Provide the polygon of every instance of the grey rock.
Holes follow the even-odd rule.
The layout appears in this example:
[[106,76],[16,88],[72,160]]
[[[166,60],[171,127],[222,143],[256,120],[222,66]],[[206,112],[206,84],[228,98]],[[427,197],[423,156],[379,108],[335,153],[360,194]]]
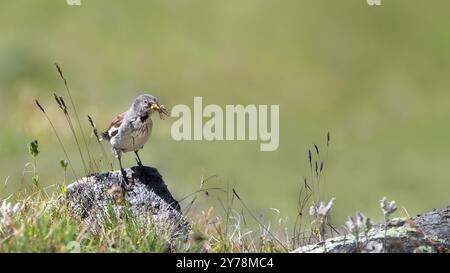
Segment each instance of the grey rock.
[[102,228],[102,220],[105,216],[110,217],[112,213],[117,217],[123,217],[124,213],[131,212],[134,217],[149,219],[154,225],[168,233],[172,239],[180,238],[186,239],[190,230],[190,226],[187,220],[182,214],[179,203],[174,199],[157,169],[149,167],[133,167],[125,169],[127,175],[128,183],[124,190],[121,185],[122,174],[118,171],[114,171],[89,175],[69,185],[67,188],[66,200],[71,213],[76,218],[83,221],[90,230],[94,232]]
[[[387,223],[386,252],[400,252],[404,253],[423,252],[442,252],[446,253],[450,252],[450,206],[433,210],[409,219],[403,218],[394,218]],[[384,252],[385,230],[385,224],[375,226],[368,232],[367,237],[364,234],[360,234],[360,241],[356,242],[354,236],[350,235],[336,237],[328,239],[324,242],[302,246],[291,252],[298,253],[324,252],[335,253],[370,252]]]

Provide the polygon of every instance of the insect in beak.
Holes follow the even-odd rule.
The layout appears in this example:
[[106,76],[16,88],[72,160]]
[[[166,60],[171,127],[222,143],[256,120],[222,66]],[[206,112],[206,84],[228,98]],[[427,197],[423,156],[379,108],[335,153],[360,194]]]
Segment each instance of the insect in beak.
[[170,117],[170,115],[168,111],[166,109],[164,105],[160,105],[159,108],[159,114],[161,119],[164,119],[164,115],[167,115],[165,116]]
[[160,105],[156,103],[155,103],[151,105],[151,109],[156,110],[158,111],[161,119],[164,119],[164,115],[168,116],[169,118],[170,116],[169,112],[165,109],[164,105]]

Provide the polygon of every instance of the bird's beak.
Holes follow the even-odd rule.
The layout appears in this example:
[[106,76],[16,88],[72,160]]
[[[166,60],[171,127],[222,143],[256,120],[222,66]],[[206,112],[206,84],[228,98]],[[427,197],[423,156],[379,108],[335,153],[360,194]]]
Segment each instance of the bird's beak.
[[150,108],[154,110],[157,110],[159,112],[160,111],[160,107],[157,103],[153,103]]

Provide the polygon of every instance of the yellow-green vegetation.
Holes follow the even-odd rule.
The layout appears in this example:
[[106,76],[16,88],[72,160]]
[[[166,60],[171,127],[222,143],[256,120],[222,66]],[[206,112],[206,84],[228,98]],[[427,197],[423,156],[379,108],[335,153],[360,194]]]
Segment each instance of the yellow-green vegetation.
[[4,199],[0,204],[0,252],[283,252],[287,250],[265,232],[251,231],[245,230],[233,216],[226,220],[213,216],[212,209],[198,215],[193,226],[193,232],[187,239],[171,238],[168,231],[156,226],[149,218],[137,218],[127,211],[122,218],[116,218],[112,212],[108,217],[102,217],[98,223],[98,228],[94,230],[89,229],[86,223],[75,219],[69,212],[67,205],[64,201],[64,194],[59,191],[50,195],[43,190],[37,189],[25,198],[17,197],[19,201],[13,202]]
[[[342,223],[358,209],[382,223],[383,217],[377,205],[381,196],[392,196],[412,214],[448,204],[450,191],[449,152],[450,80],[450,35],[447,26],[450,1],[431,1],[412,0],[384,1],[381,7],[369,7],[364,0],[332,1],[327,0],[287,1],[270,0],[184,1],[82,1],[81,7],[69,7],[64,0],[2,1],[0,11],[0,113],[2,120],[0,135],[0,198],[5,198],[32,184],[33,169],[25,164],[32,161],[24,145],[34,139],[38,139],[41,150],[38,156],[38,181],[41,188],[76,180],[70,166],[61,169],[60,160],[67,160],[50,126],[34,104],[34,98],[39,99],[58,130],[78,176],[85,174],[77,146],[65,119],[53,97],[53,92],[64,97],[70,106],[65,87],[55,69],[54,62],[58,62],[64,70],[92,153],[102,171],[110,169],[109,147],[105,144],[106,157],[89,133],[88,114],[92,116],[99,130],[105,129],[115,115],[126,110],[134,97],[144,91],[155,95],[169,108],[177,104],[191,104],[194,96],[203,96],[204,104],[280,104],[280,146],[277,151],[261,153],[255,142],[176,142],[170,138],[171,120],[156,120],[152,139],[140,154],[144,163],[160,170],[175,198],[179,200],[197,189],[200,177],[219,176],[210,187],[235,187],[255,214],[271,219],[289,217],[287,227],[291,230],[298,212],[296,204],[304,176],[309,176],[307,154],[314,142],[323,147],[322,136],[329,130],[333,137],[321,199],[328,200],[333,196],[338,200],[333,210],[333,222]],[[198,212],[212,208],[225,219],[220,203],[211,194],[197,197]],[[135,165],[133,155],[123,157],[125,166]]]
[[[111,201],[122,207],[124,211],[119,216],[110,204],[104,212],[98,207],[99,217],[83,219],[78,215],[71,213],[70,204],[67,197],[67,187],[65,179],[68,164],[67,160],[61,160],[60,165],[64,172],[64,182],[43,188],[37,182],[37,157],[40,148],[37,139],[27,143],[32,160],[33,174],[31,181],[26,180],[22,190],[0,201],[0,252],[271,252],[285,252],[295,247],[295,242],[287,231],[286,221],[278,221],[278,228],[272,231],[269,223],[263,223],[257,219],[234,189],[229,192],[220,188],[204,187],[210,178],[202,179],[200,189],[188,195],[183,199],[191,201],[184,206],[184,212],[190,219],[192,231],[175,236],[171,233],[170,224],[156,223],[150,212],[137,216],[133,214],[129,206],[122,198],[118,201],[113,194]],[[220,202],[223,206],[224,213],[220,215],[213,215],[213,208],[200,212],[194,206],[199,194],[208,194],[216,190],[224,192],[227,198],[226,204]],[[241,211],[235,210],[235,201],[240,203]],[[256,222],[251,226],[250,221]]]
[[[409,237],[408,231],[418,232],[412,225],[388,230],[388,222],[391,216],[397,209],[396,201],[390,201],[384,196],[379,203],[384,216],[385,225],[380,225],[374,230],[374,223],[360,212],[356,212],[356,217],[349,217],[344,226],[333,227],[330,221],[333,207],[336,201],[334,197],[328,202],[320,201],[320,177],[324,170],[324,163],[318,163],[320,156],[319,147],[314,145],[315,153],[308,151],[308,159],[312,176],[304,179],[304,185],[298,197],[298,213],[293,231],[288,224],[288,218],[278,218],[274,224],[255,215],[235,189],[207,187],[206,185],[214,177],[202,178],[199,189],[179,201],[191,200],[182,209],[189,223],[175,233],[173,229],[179,222],[166,222],[169,218],[151,216],[158,211],[144,210],[136,214],[124,197],[123,189],[117,186],[121,194],[117,196],[108,189],[108,195],[105,206],[87,205],[94,215],[78,210],[81,200],[70,198],[66,183],[43,189],[35,183],[36,171],[32,177],[30,185],[6,199],[0,201],[0,252],[213,252],[270,252],[268,253],[295,251],[327,252],[343,241],[355,244],[355,252],[363,251],[362,244],[369,240],[382,239],[384,243],[376,242],[377,246],[370,251],[386,251],[387,239],[396,236]],[[214,191],[221,191],[226,198],[225,202],[218,198],[224,212],[215,215],[213,207],[202,211],[194,208],[199,195],[215,196]],[[34,140],[28,144],[30,153],[34,160],[33,166],[37,165],[37,155],[40,151],[38,141]],[[406,223],[411,220],[405,218],[399,220],[393,219],[390,225],[396,222]],[[65,172],[69,163],[62,159],[61,166]],[[326,135],[327,148],[330,142],[330,134]],[[280,214],[276,208],[271,209]],[[308,219],[304,214],[310,215]]]
[[[2,210],[3,214],[0,218],[0,252],[165,252],[169,250],[166,236],[163,231],[154,229],[150,226],[129,217],[118,219],[113,217],[105,218],[99,224],[103,227],[94,233],[83,228],[83,224],[71,217],[67,211],[67,207],[60,202],[61,196],[45,194],[41,191],[36,191],[32,195],[13,205],[9,205],[12,208],[8,211],[8,202],[4,200]],[[14,206],[19,209],[13,210]]]

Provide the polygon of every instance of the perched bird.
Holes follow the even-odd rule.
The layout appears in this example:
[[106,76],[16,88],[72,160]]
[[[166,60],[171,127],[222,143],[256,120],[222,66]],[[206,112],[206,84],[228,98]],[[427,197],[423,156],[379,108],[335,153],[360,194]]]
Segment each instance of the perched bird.
[[163,119],[163,115],[170,116],[164,106],[159,103],[157,98],[148,94],[144,94],[137,97],[132,104],[128,111],[120,114],[113,119],[108,129],[101,134],[102,138],[109,141],[112,146],[112,152],[118,159],[122,173],[126,178],[121,160],[122,154],[133,151],[137,157],[137,161],[140,166],[142,166],[142,162],[139,156],[138,151],[143,148],[150,136],[152,131],[153,123],[151,116],[153,113],[158,112],[161,119]]

